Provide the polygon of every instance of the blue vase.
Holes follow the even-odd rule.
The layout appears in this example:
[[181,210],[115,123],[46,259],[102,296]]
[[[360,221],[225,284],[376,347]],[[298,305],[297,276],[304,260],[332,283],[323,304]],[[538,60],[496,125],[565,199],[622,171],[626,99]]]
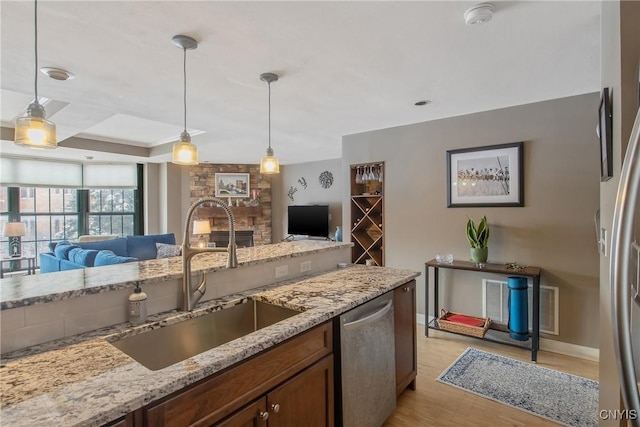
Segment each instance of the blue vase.
[[508,287],[509,291],[508,300],[508,307],[509,317],[508,321],[509,335],[513,340],[525,341],[529,339],[528,326],[528,288],[527,277],[508,277]]
[[341,226],[337,226],[336,228],[334,237],[336,242],[342,242],[342,228]]

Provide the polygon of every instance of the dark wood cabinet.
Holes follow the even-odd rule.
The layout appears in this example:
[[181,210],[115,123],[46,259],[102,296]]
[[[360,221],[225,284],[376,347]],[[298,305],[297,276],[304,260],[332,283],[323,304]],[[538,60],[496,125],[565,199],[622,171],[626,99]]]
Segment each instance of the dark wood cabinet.
[[256,427],[267,426],[269,414],[266,408],[266,399],[263,398],[250,404],[245,407],[221,422],[214,425],[217,427]]
[[399,395],[408,387],[415,391],[415,380],[417,373],[417,348],[416,301],[416,282],[414,280],[399,287],[394,290],[394,318],[395,340],[396,374],[396,394]]
[[[145,426],[155,427],[170,426],[211,426],[240,409],[244,412],[247,404],[265,396],[272,390],[304,371],[318,361],[333,354],[332,324],[328,322],[290,339],[271,349],[257,355],[248,360],[203,380],[160,401],[143,408]],[[298,425],[306,424],[306,418],[298,419]],[[333,388],[327,395],[333,400]],[[251,417],[244,420],[252,425]]]
[[257,427],[261,426],[276,427],[330,427],[334,426],[333,383],[333,356],[329,355],[268,393],[263,398],[248,405],[219,423],[215,424],[215,427]]

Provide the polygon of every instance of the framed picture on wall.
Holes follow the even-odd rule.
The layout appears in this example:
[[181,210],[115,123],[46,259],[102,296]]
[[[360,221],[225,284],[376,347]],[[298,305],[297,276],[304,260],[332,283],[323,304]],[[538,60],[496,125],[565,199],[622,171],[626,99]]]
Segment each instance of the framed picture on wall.
[[599,117],[597,129],[597,133],[599,138],[600,148],[600,173],[601,181],[606,181],[612,177],[613,171],[612,142],[612,112],[609,93],[609,88],[604,88],[602,94],[599,106]]
[[446,152],[447,166],[447,207],[524,207],[524,177],[523,154],[523,142],[452,150]]
[[245,198],[250,196],[250,173],[215,173],[215,196],[220,198],[235,197],[241,197]]

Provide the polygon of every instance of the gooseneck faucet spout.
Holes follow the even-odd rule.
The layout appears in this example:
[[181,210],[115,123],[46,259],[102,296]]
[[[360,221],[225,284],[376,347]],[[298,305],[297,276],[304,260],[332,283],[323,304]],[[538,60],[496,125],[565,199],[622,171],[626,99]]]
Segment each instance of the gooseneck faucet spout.
[[[183,272],[182,285],[183,294],[182,305],[182,309],[186,311],[191,311],[206,292],[206,273],[204,273],[201,282],[195,290],[192,289],[191,281],[192,277],[191,268],[191,262],[194,256],[201,253],[210,252],[228,252],[227,264],[227,268],[233,268],[237,267],[237,260],[235,236],[235,220],[230,207],[221,199],[213,197],[205,197],[199,199],[192,204],[187,212],[182,247],[182,268]],[[201,248],[191,247],[189,243],[189,233],[192,217],[196,209],[203,203],[210,203],[223,209],[227,215],[229,224],[229,246],[226,248]]]

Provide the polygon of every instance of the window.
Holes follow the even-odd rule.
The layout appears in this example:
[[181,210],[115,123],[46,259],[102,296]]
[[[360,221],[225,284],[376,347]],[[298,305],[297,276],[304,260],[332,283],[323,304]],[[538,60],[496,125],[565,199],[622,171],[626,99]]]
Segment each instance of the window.
[[[49,252],[49,243],[62,240],[75,240],[81,235],[111,234],[120,236],[140,234],[143,227],[142,206],[142,165],[138,165],[138,189],[99,189],[83,190],[64,188],[20,187],[0,186],[0,230],[7,221],[22,221],[26,227],[26,235],[21,238],[21,251],[25,256],[36,257],[36,264],[40,263],[38,253]],[[7,237],[0,237],[0,255],[4,258],[9,256],[9,243]],[[26,269],[25,263],[21,268]]]
[[124,235],[130,235],[134,234],[135,213],[135,190],[129,189],[98,189],[94,190],[88,190],[88,199],[89,203],[88,218],[88,234],[95,235],[105,234]]

